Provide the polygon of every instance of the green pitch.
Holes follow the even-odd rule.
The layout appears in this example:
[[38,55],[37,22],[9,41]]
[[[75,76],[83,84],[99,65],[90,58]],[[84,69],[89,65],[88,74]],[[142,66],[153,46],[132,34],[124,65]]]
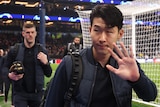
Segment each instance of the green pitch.
[[158,87],[160,84],[160,64],[159,63],[153,64],[155,63],[144,63],[146,64],[141,64],[141,66],[147,76],[154,82],[155,82],[155,83]]
[[[155,64],[151,63],[153,64],[149,63],[144,63],[146,64],[141,64],[142,69],[144,70],[146,75],[152,80],[156,83],[156,85],[160,86],[158,85],[160,82],[160,78],[159,80],[160,76],[160,72],[159,74],[160,70],[160,64]],[[4,101],[4,97],[0,97],[0,107],[11,107],[11,101],[10,103],[11,97],[11,91],[9,94],[9,100],[6,104]],[[58,66],[57,64],[51,64],[51,65],[53,72],[51,77],[49,78],[45,78],[45,84],[50,81],[50,80],[54,75],[55,71]],[[135,102],[132,102],[132,107],[152,107],[154,106],[150,106]]]

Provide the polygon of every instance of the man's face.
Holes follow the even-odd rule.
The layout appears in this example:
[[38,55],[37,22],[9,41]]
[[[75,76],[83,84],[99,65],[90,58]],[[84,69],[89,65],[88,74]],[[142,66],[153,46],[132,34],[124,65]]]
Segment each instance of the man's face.
[[35,42],[36,34],[37,36],[36,28],[34,27],[30,28],[24,28],[22,32],[23,38],[24,36],[24,41],[25,41],[29,44],[31,44]]
[[107,26],[102,18],[97,18],[99,17],[93,19],[93,23],[90,29],[90,33],[92,41],[93,47],[93,53],[96,55],[104,55],[108,54],[107,48],[109,47],[109,48],[113,49],[113,42],[115,42],[121,38],[123,34],[123,30],[118,30],[118,27],[108,28],[107,27]]
[[74,41],[75,44],[80,44],[80,38],[75,38]]

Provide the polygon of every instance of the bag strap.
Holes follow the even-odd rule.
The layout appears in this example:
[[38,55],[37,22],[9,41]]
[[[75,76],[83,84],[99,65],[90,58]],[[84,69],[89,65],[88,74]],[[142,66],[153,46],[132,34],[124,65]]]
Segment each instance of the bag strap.
[[75,96],[80,84],[83,72],[83,68],[82,59],[80,55],[78,54],[69,54],[71,55],[72,63],[72,69],[71,80],[70,85],[67,92],[65,101],[64,106],[65,107],[69,107],[71,99]]
[[[6,103],[8,100],[8,96],[10,88],[10,84],[11,84],[10,80],[7,76],[7,78],[5,78],[5,97],[4,98]],[[12,57],[13,61],[17,56],[19,50],[20,44],[21,43],[17,43],[13,46],[10,47],[13,49]],[[7,60],[6,58],[5,60]],[[7,57],[7,56],[6,55],[6,57]]]
[[43,51],[43,47],[42,44],[38,43],[36,43],[36,45],[38,48],[38,52],[39,52]]
[[19,48],[21,44],[20,43],[16,43],[13,48],[14,48],[13,54],[14,60],[16,58],[19,50]]

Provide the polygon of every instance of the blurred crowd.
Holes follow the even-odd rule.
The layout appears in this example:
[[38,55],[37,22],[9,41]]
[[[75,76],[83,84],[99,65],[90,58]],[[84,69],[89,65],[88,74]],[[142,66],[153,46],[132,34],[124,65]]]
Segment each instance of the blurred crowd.
[[[59,33],[55,34],[51,34],[53,35],[47,34],[46,37],[46,41],[45,39],[46,44],[45,44],[49,54],[50,58],[54,59],[59,58],[61,59],[63,57],[64,53],[67,43],[71,42],[73,39],[74,38],[72,34],[68,33],[62,34],[64,33]],[[16,43],[18,43],[22,41],[23,40],[21,34],[17,34],[5,33],[1,33],[0,36],[0,49],[3,49],[4,50],[4,54],[8,54],[7,53],[9,49],[11,45],[12,46]]]

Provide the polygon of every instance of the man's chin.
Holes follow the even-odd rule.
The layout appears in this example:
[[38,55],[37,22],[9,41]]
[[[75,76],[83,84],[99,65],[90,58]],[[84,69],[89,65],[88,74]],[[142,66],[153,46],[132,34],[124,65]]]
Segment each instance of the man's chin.
[[100,55],[104,55],[108,52],[105,50],[99,50],[96,52]]
[[27,41],[27,45],[28,43],[29,45],[34,43],[30,41]]

